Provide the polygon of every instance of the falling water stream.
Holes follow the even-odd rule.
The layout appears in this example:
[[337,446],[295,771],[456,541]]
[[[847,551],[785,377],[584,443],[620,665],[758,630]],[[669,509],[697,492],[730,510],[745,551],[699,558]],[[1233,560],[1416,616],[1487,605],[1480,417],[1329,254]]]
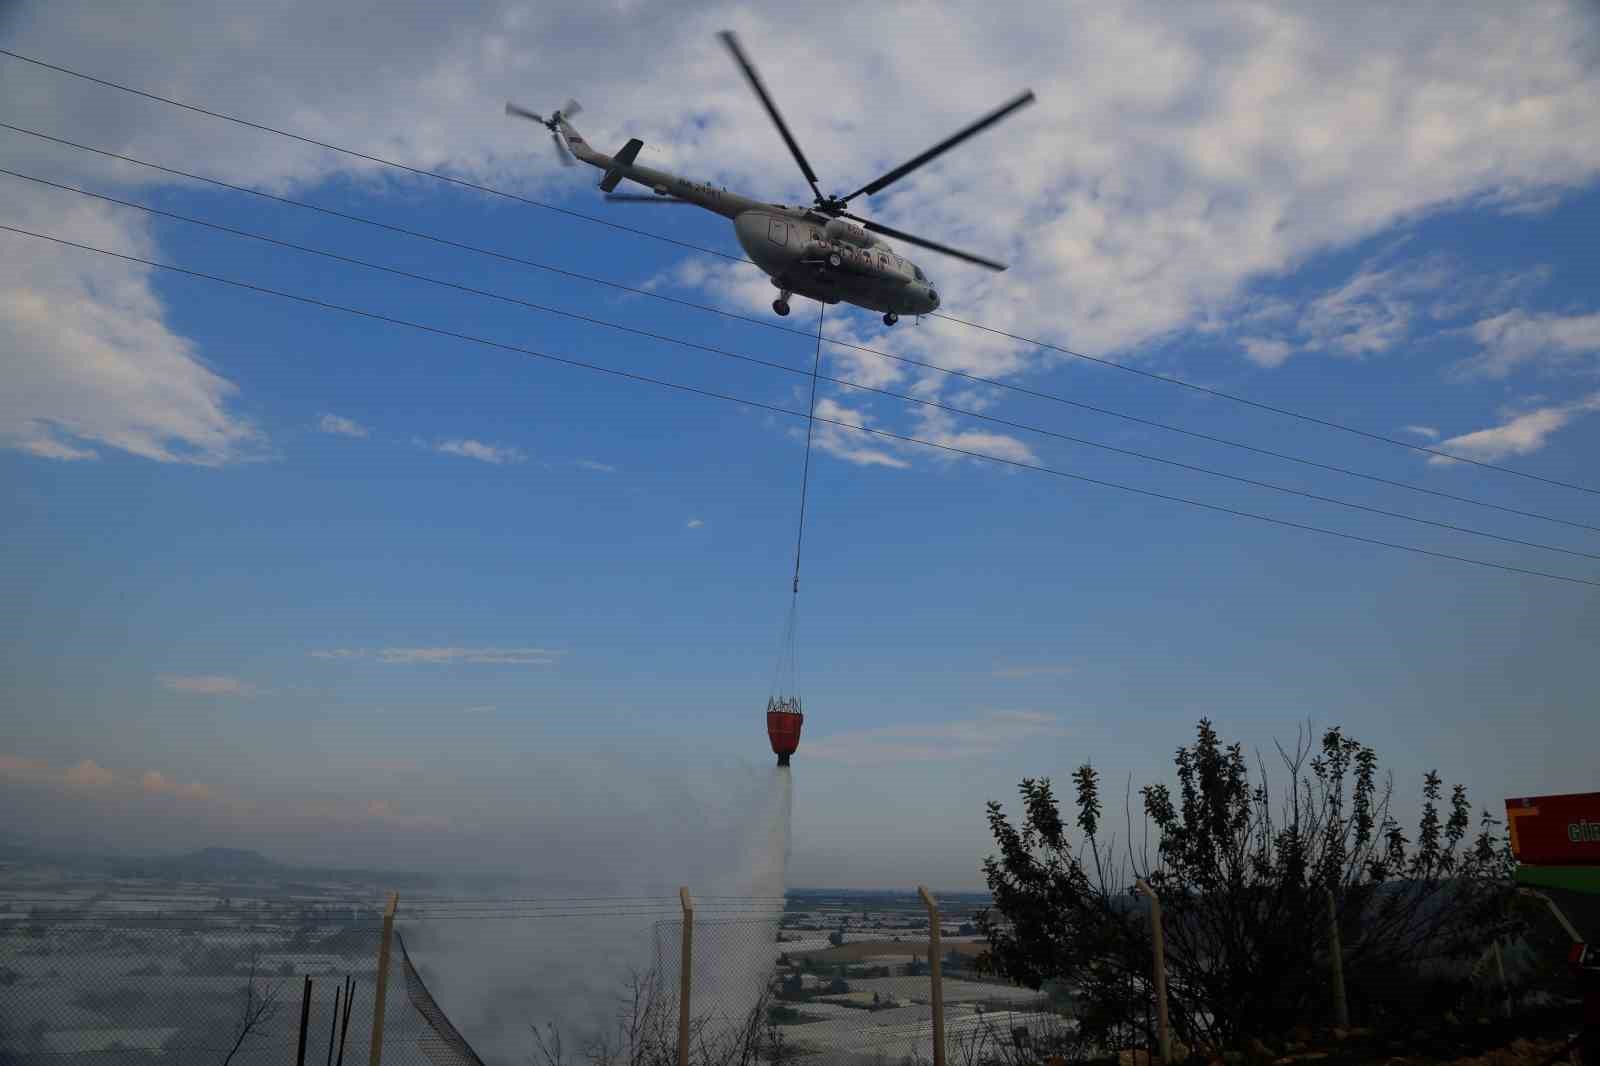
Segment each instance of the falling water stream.
[[658,896],[647,908],[635,902],[581,904],[596,911],[576,917],[539,917],[407,922],[403,903],[399,920],[412,956],[436,1001],[489,1066],[527,1066],[535,1050],[531,1027],[557,1026],[569,1057],[614,1021],[630,976],[658,966],[663,1008],[675,1017],[681,924],[675,920],[676,905],[661,898],[665,879],[678,875],[696,899],[691,1004],[696,1017],[709,1017],[713,1026],[736,1025],[755,1004],[773,968],[789,853],[792,782],[789,768],[768,767],[731,773],[685,811],[682,799],[650,805],[638,813],[639,850],[670,869],[639,871],[635,855],[617,855],[614,869],[593,871],[595,884],[616,885],[623,876],[640,880],[640,890],[605,895]]

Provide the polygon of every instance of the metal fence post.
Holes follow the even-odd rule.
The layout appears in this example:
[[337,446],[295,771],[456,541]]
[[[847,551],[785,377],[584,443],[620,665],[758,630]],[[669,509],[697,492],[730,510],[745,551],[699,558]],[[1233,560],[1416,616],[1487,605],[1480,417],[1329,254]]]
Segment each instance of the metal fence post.
[[1347,1029],[1350,1023],[1344,978],[1341,942],[1336,902],[1332,889],[1324,887],[1327,905],[1327,917],[1335,1025]]
[[306,1044],[312,994],[313,980],[308,973],[304,978],[302,1005],[298,1035],[297,1061],[295,1066],[304,1066]]
[[341,1013],[343,985],[337,988],[333,1008],[327,1054],[325,1066],[333,1066],[333,1054],[335,1043],[338,1033],[338,1025]]
[[940,920],[936,902],[925,886],[918,885],[918,893],[928,912],[929,918],[929,963],[933,1034],[933,1066],[945,1066],[945,1037],[942,995],[942,978],[940,948],[941,939]]
[[391,893],[384,915],[379,951],[369,1059],[369,1066],[380,1066],[381,1057],[387,981],[390,962],[390,953],[395,913],[398,902],[398,893]]
[[1150,899],[1151,909],[1150,914],[1152,937],[1152,964],[1156,1003],[1156,1020],[1158,1052],[1161,1062],[1168,1063],[1171,1057],[1171,1041],[1164,953],[1164,928],[1160,900],[1152,888],[1142,878],[1136,880],[1136,888]]
[[693,905],[687,886],[680,888],[680,901],[682,909],[682,933],[680,967],[677,1066],[688,1066],[690,1018],[693,923]]
[[353,977],[347,975],[344,984],[345,996],[342,1016],[339,1020],[340,1028],[339,1036],[338,1053],[334,1066],[343,1066],[343,1061],[355,988]]

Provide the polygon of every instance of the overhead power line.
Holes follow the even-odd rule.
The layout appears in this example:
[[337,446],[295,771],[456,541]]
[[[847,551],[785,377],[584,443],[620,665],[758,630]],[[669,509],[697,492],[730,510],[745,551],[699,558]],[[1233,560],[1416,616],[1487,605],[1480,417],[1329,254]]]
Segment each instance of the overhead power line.
[[[545,313],[553,314],[792,374],[807,375],[807,370],[543,304],[512,296],[204,220],[0,167],[0,174],[155,215],[287,249]],[[809,374],[813,383],[822,380],[862,391],[1084,446],[1319,502],[1511,544],[1600,561],[1600,554],[1536,542],[1395,511],[1204,467],[1199,465],[1082,438],[945,403],[822,374],[815,362]],[[797,537],[796,560],[796,589],[798,585],[799,541]],[[820,360],[821,322],[819,317],[817,356]],[[801,527],[803,531],[804,494],[802,490]]]
[[[1167,423],[1035,389],[824,336],[823,343],[971,381],[980,384],[1240,450],[1412,492],[1600,534],[1599,525],[1513,507],[1473,497],[1446,492],[1410,482],[1389,478]],[[433,234],[207,177],[2,122],[0,128],[164,173],[437,244],[695,310],[810,339],[811,334],[775,322],[625,284]],[[881,391],[838,379],[826,379],[869,391]],[[584,318],[563,310],[543,308],[555,313]],[[217,224],[184,218],[195,223],[225,229]]]
[[[0,230],[125,261],[374,321],[378,321],[482,346],[523,354],[533,358],[797,418],[807,418],[806,413],[767,403],[558,355],[379,313],[114,251],[1,223]],[[1089,476],[1062,469],[984,453],[944,443],[814,415],[815,421],[855,432],[1005,466],[1103,487],[1288,528],[1293,528],[1355,542],[1507,572],[1598,588],[1600,581],[1473,558],[1322,527]]]
[[[723,259],[759,267],[746,258],[540,201],[532,198],[424,168],[413,166],[181,101],[1,48],[0,55],[156,102],[423,177],[532,206]],[[939,318],[1080,359],[1134,373],[1148,379],[1204,392],[1208,395],[1409,450],[1554,486],[1599,496],[1600,489],[1556,479],[1428,447],[1317,416],[1249,399],[1234,393],[1209,388],[1100,357],[1091,356],[1057,345],[944,314],[935,314]]]

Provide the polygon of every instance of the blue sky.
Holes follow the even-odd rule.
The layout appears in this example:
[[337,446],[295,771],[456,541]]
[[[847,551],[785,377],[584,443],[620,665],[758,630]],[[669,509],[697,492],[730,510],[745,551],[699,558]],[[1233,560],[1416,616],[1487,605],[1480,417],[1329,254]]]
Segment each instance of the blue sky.
[[[539,869],[553,847],[598,882],[691,876],[697,840],[724,830],[768,770],[761,715],[787,601],[804,422],[1,235],[0,350],[10,395],[0,402],[0,479],[7,497],[0,784],[42,835],[156,848],[231,842],[287,857]],[[588,171],[555,167],[539,130],[499,115],[507,96],[540,110],[572,93],[589,108],[577,124],[598,145],[645,137],[650,162],[789,201],[804,187],[711,31],[736,26],[830,188],[882,170],[1030,84],[1040,102],[871,206],[876,218],[1012,261],[995,277],[918,253],[953,315],[1271,404],[1571,483],[1600,486],[1600,288],[1589,239],[1600,217],[1594,18],[1581,5],[1421,13],[1393,26],[1377,8],[1347,20],[1223,5],[1169,17],[1136,4],[1070,20],[1020,4],[979,33],[889,31],[870,15],[853,42],[784,39],[781,23],[710,5],[639,13],[659,31],[650,63],[591,14],[469,4],[437,26],[398,16],[378,32],[288,2],[222,11],[205,49],[177,45],[178,7],[137,29],[70,6],[21,5],[7,46],[27,55],[732,253],[728,223],[704,212],[605,206]],[[1340,724],[1379,748],[1407,795],[1433,766],[1482,802],[1594,784],[1582,733],[1594,700],[1595,589],[1385,550],[820,427],[812,469],[799,648],[807,730],[796,765],[791,882],[979,885],[984,802],[1092,759],[1112,781],[1160,776],[1201,715],[1250,746],[1293,737],[1297,723]],[[388,172],[0,58],[6,122],[771,321],[771,284],[752,268],[531,207]],[[804,378],[259,244],[6,178],[5,223],[503,342],[803,410]],[[1597,527],[1596,495],[1455,464],[934,320],[896,326],[830,307],[827,335],[1219,437]],[[7,169],[805,369],[811,340],[174,179],[0,130]],[[1420,548],[1600,581],[1595,561],[1395,521],[825,386],[821,409],[844,421]],[[1594,532],[1385,487],[836,349],[824,348],[826,372],[1083,438],[1480,530],[1600,555]],[[832,121],[816,112],[817,71],[844,97],[902,118],[879,126],[858,105]],[[817,305],[798,299],[788,327],[813,329]]]

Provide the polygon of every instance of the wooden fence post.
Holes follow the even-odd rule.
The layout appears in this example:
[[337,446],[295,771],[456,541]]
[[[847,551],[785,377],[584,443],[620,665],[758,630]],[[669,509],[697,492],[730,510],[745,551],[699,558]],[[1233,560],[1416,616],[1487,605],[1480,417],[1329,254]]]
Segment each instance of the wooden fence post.
[[693,926],[693,905],[687,886],[680,888],[680,900],[682,911],[682,932],[680,966],[677,1066],[688,1066],[690,1019]]
[[1161,1062],[1168,1063],[1171,1057],[1171,1040],[1164,953],[1164,928],[1160,900],[1152,888],[1142,878],[1135,881],[1138,890],[1147,896],[1151,905],[1150,915],[1152,935],[1152,964],[1156,1003],[1156,1019],[1158,1052]]
[[1513,1016],[1513,1012],[1510,987],[1507,978],[1499,939],[1497,937],[1492,944],[1492,949],[1499,989],[1502,997],[1503,1014],[1509,1019]]
[[1327,919],[1335,1020],[1337,1026],[1347,1029],[1350,1023],[1344,978],[1341,942],[1336,902],[1332,889],[1324,887],[1327,906]]
[[941,939],[940,920],[937,904],[926,887],[918,885],[918,893],[928,912],[929,920],[929,961],[933,1034],[933,1066],[945,1066],[946,1051],[942,994],[942,978],[940,949]]
[[390,960],[391,943],[395,914],[398,903],[398,893],[391,893],[384,915],[379,951],[372,1030],[369,1057],[369,1066],[380,1066],[381,1058],[387,982]]

